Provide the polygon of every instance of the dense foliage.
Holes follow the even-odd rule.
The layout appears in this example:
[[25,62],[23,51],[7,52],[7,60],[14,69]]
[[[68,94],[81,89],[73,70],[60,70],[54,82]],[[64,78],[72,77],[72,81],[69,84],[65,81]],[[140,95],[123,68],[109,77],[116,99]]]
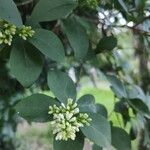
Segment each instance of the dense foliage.
[[[149,0],[86,0],[5,0],[0,0],[0,149],[7,150],[15,149],[14,136],[18,115],[30,122],[52,122],[54,136],[53,150],[70,150],[70,146],[74,150],[82,150],[84,145],[84,139],[86,138],[93,142],[93,150],[115,147],[118,150],[131,150],[131,141],[136,139],[139,144],[138,148],[142,150],[150,148],[150,131],[149,127],[150,111],[150,97],[149,93],[150,87],[149,83],[150,79],[149,63],[150,57],[149,53],[150,41],[150,24],[149,20],[150,16],[150,4]],[[83,76],[92,76],[90,71],[93,67],[97,73],[101,73],[108,81],[114,94],[114,99],[115,103],[114,112],[121,115],[124,123],[123,127],[115,126],[112,120],[109,120],[106,109],[103,105],[95,103],[94,95],[85,95],[77,99],[77,90],[80,80]],[[131,33],[135,40],[134,55],[138,57],[139,65],[136,66],[138,71],[136,75],[132,69],[125,64],[130,63],[127,57],[124,63],[119,53],[124,50],[118,43],[118,35],[122,33]],[[24,96],[27,90],[32,91],[37,88],[44,90],[49,90],[55,95],[52,97],[34,92],[29,96]],[[68,73],[70,69],[74,70],[76,81],[72,80]],[[125,127],[129,125],[130,130],[126,132]],[[125,53],[132,54],[127,49]],[[140,140],[137,137],[139,134]]]

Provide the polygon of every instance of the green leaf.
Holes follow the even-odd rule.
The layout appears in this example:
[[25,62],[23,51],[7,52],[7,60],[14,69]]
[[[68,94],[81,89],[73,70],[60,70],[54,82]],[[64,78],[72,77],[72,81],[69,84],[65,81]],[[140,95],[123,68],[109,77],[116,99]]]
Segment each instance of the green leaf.
[[103,150],[103,149],[95,144],[94,144],[92,148],[92,150]]
[[119,101],[115,103],[114,110],[116,112],[121,114],[122,116],[123,122],[126,127],[127,122],[130,121],[129,111],[128,106],[127,100],[125,99],[120,101]]
[[35,30],[35,34],[31,39],[30,37],[29,42],[35,46],[40,51],[45,55],[49,57],[49,58],[58,62],[63,62],[65,60],[65,56],[64,49],[62,42],[60,40],[54,33],[47,30],[41,29],[37,29]]
[[77,20],[86,30],[89,36],[90,33],[90,35],[96,31],[97,28],[95,23],[94,25],[93,22],[91,22],[88,18],[84,17],[75,16]]
[[71,98],[75,100],[76,98],[76,88],[74,83],[71,79],[66,73],[59,71],[50,71],[48,74],[48,85],[50,89],[59,100],[61,102],[65,104],[67,103],[67,99],[70,98]]
[[100,104],[96,104],[96,112],[100,114],[106,118],[107,118],[108,114],[107,110],[104,105]]
[[86,31],[82,25],[77,21],[75,17],[70,17],[72,18],[69,18],[63,21],[63,23],[62,27],[65,34],[66,34],[70,44],[73,50],[74,50],[75,56],[77,59],[81,59],[85,57],[88,51],[89,45],[89,41]]
[[138,11],[143,11],[145,7],[146,3],[146,1],[137,0],[133,1],[135,2],[135,6],[137,10]]
[[133,85],[126,88],[126,89],[128,97],[128,101],[131,106],[137,111],[142,113],[149,118],[150,118],[150,112],[146,101],[146,97],[144,93],[141,88],[135,85]]
[[74,141],[73,140],[65,141],[58,141],[54,140],[53,144],[54,150],[83,150],[84,143],[84,139],[83,135],[80,134],[79,133]]
[[143,91],[139,86],[135,85],[130,85],[132,86],[128,86],[126,89],[127,93],[129,99],[137,99],[135,98],[140,99],[144,101],[146,100],[146,97]]
[[99,43],[97,47],[97,52],[100,52],[106,50],[113,50],[117,45],[117,39],[113,36],[106,36],[102,38]]
[[77,5],[77,1],[73,0],[40,0],[36,6],[35,7],[31,16],[32,20],[34,20],[40,22],[47,21],[51,21],[59,19],[66,18],[72,11]]
[[83,112],[96,113],[97,111],[97,109],[95,104],[95,100],[94,96],[90,95],[85,95],[83,96],[77,101],[79,110],[81,111],[79,112]]
[[9,59],[10,55],[11,47],[10,47],[6,45],[1,45],[0,48],[0,59],[7,60]]
[[22,24],[22,20],[19,12],[14,2],[12,1],[14,0],[0,0],[0,19],[3,19],[16,25],[17,26],[21,26]]
[[131,124],[130,132],[130,136],[131,140],[135,140],[138,136],[138,131],[139,133],[138,129],[137,125],[138,126],[137,124]]
[[107,75],[107,78],[111,85],[111,88],[112,90],[118,98],[127,98],[127,95],[126,90],[123,84],[116,76],[112,75]]
[[43,64],[43,60],[40,53],[33,47],[30,43],[22,41],[17,41],[15,45],[13,46],[10,57],[10,68],[12,73],[17,79],[24,87],[28,87],[32,85],[38,78],[42,70]]
[[111,131],[109,123],[106,119],[107,118],[105,118],[99,114],[92,113],[94,114],[90,114],[91,119],[92,117],[92,123],[91,121],[90,126],[86,126],[82,128],[81,129],[81,130],[86,137],[99,146],[104,147],[109,147],[111,144]]
[[141,113],[143,113],[143,115],[144,115],[149,118],[150,118],[150,112],[148,106],[145,104],[147,103],[145,103],[140,99],[129,99],[128,101],[131,106],[137,111]]
[[120,5],[121,5],[124,10],[124,11],[128,13],[128,9],[124,1],[122,0],[117,0]]
[[124,129],[116,127],[112,127],[112,145],[118,150],[131,150],[131,142],[130,137],[126,131]]
[[18,103],[17,104],[15,107],[16,111],[20,113],[18,114],[25,119],[31,122],[46,122],[51,120],[51,116],[49,114],[48,116],[49,106],[52,105],[57,104],[57,101],[51,97],[41,94],[34,94],[31,96],[27,97],[23,99]]

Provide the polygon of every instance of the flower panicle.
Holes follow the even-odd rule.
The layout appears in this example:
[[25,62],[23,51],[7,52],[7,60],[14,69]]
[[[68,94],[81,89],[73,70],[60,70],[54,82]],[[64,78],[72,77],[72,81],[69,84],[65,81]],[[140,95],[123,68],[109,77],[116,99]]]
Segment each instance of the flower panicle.
[[34,29],[33,31],[31,26],[27,26],[23,25],[22,27],[18,28],[13,24],[1,19],[0,20],[0,44],[6,44],[10,46],[12,44],[13,38],[16,34],[22,38],[23,40],[27,40],[28,37],[32,37],[35,33]]
[[10,46],[12,42],[13,38],[13,37],[16,33],[16,26],[12,24],[7,22],[8,21],[2,20],[0,20],[0,44],[4,43],[5,44],[9,45]]
[[31,29],[33,28],[31,26],[27,26],[23,25],[19,30],[18,33],[21,38],[25,40],[27,40],[28,37],[32,37],[35,33],[35,31]]
[[74,103],[73,99],[68,99],[68,101],[67,105],[63,104],[63,102],[60,106],[52,105],[54,106],[49,106],[49,110],[48,114],[53,115],[53,121],[51,121],[51,124],[53,128],[53,134],[57,135],[55,137],[56,140],[62,140],[67,141],[68,139],[75,140],[76,136],[76,133],[79,132],[79,128],[82,127],[84,127],[86,125],[90,125],[90,122],[93,120],[87,115],[89,114],[84,113],[80,113],[78,106],[77,108],[77,103]]

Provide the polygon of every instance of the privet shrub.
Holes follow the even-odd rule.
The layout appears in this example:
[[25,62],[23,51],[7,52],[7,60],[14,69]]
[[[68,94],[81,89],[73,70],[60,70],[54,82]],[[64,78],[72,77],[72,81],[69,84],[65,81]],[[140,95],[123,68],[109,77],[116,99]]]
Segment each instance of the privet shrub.
[[[149,104],[148,102],[149,96],[145,94],[142,89],[134,84],[134,77],[132,80],[132,75],[127,72],[125,66],[120,61],[120,57],[117,51],[120,48],[118,44],[116,28],[124,28],[123,32],[130,28],[137,37],[141,36],[143,39],[143,44],[147,49],[149,42],[149,29],[145,28],[149,5],[148,1],[142,1],[136,0],[133,2],[129,1],[117,0],[110,1],[104,0],[26,0],[0,0],[0,59],[2,66],[0,70],[0,122],[0,149],[15,149],[12,142],[13,136],[7,134],[9,128],[14,133],[16,126],[15,119],[17,114],[25,119],[29,122],[51,122],[54,136],[54,142],[53,144],[54,150],[83,150],[84,140],[86,138],[93,142],[93,150],[115,147],[118,150],[131,150],[131,140],[137,139],[138,128],[143,128],[145,132],[142,138],[144,141],[142,146],[149,147],[149,133],[148,122],[150,117]],[[90,95],[85,95],[77,99],[77,87],[81,77],[86,75],[90,76],[90,68],[94,68],[98,72],[102,72],[110,84],[111,88],[114,93],[115,103],[114,113],[120,113],[124,123],[124,127],[114,126],[113,121],[109,120],[106,109],[103,105],[95,103],[94,96]],[[15,98],[18,93],[34,86],[43,89],[49,89],[54,94],[54,98],[43,94],[35,93],[30,96],[22,98]],[[76,83],[69,77],[68,72],[71,67],[75,70]],[[126,21],[125,25],[119,25],[119,16]],[[123,128],[129,123],[130,130],[130,134]],[[134,125],[133,120],[141,122],[138,124]],[[134,27],[127,24],[132,21]],[[144,88],[145,92],[148,90],[148,86]]]

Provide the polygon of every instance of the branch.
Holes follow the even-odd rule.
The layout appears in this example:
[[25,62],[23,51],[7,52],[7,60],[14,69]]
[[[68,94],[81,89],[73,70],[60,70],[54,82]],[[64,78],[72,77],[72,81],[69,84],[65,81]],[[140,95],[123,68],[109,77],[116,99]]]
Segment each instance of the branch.
[[134,27],[136,27],[141,24],[145,21],[149,19],[150,19],[150,15],[148,16],[147,16],[141,19]]
[[142,34],[148,36],[150,36],[150,32],[148,32],[138,28],[136,25],[132,27],[131,27],[127,25],[117,26],[119,25],[114,25],[111,27],[120,28],[126,28],[131,30],[136,33]]

